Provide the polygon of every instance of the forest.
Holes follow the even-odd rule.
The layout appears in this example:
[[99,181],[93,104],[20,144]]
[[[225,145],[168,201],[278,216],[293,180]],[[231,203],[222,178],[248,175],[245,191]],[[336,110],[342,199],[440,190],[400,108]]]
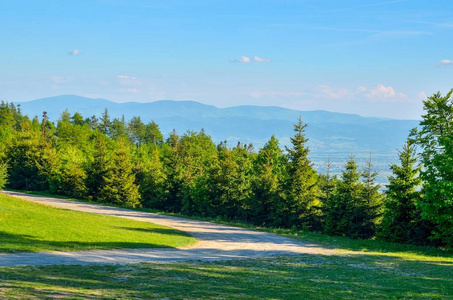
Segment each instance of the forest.
[[52,122],[46,112],[31,119],[21,112],[20,105],[4,102],[0,106],[0,188],[43,192],[128,207],[143,207],[196,216],[243,222],[259,226],[301,229],[360,239],[376,238],[394,242],[453,248],[453,90],[452,90],[445,95],[437,93],[424,100],[424,114],[418,128],[408,132],[408,139],[399,151],[399,163],[391,165],[392,175],[388,178],[389,184],[384,188],[377,184],[371,156],[364,169],[360,169],[352,154],[348,159],[340,175],[332,175],[328,163],[326,173],[318,175],[309,157],[308,138],[305,134],[306,125],[301,118],[296,121],[290,147],[282,148],[273,135],[261,149],[256,149],[250,144],[229,145],[226,140],[216,145],[204,131],[179,133],[175,129],[166,139],[155,122],[144,124],[138,116],[128,120],[110,117],[107,108],[101,116],[85,117],[78,113],[62,112],[57,121]]

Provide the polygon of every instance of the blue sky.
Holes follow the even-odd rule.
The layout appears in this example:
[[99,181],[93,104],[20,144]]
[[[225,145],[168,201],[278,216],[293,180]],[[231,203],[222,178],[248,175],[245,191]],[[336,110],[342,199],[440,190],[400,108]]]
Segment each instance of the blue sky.
[[275,105],[301,110],[325,110],[395,118],[419,118],[422,113],[422,99],[438,91],[445,93],[453,87],[453,0],[366,1],[284,0],[237,1],[209,0],[179,0],[157,1],[149,0],[37,1],[5,0],[0,3],[0,100],[13,101],[26,101],[43,97],[67,94],[104,98],[119,102],[133,101],[146,102],[166,99],[181,100],[193,100],[222,107],[247,104],[256,105]]

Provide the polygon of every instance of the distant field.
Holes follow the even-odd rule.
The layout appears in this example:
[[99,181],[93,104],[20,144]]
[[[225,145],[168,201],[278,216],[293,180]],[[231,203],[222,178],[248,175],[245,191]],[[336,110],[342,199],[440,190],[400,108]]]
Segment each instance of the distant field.
[[27,251],[72,251],[92,249],[137,248],[179,247],[188,245],[195,242],[195,239],[180,231],[154,224],[119,218],[59,209],[48,206],[32,203],[15,198],[0,194],[0,253],[5,253]]

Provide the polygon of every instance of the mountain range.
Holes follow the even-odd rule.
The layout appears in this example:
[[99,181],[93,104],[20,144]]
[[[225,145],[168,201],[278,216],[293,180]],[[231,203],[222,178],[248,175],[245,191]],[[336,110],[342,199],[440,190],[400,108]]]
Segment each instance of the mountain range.
[[111,117],[119,118],[123,116],[128,120],[135,116],[140,116],[145,123],[152,120],[159,124],[161,130],[164,135],[175,129],[181,134],[188,130],[199,131],[203,129],[216,143],[227,140],[229,146],[235,146],[238,141],[248,144],[252,143],[256,149],[262,146],[273,134],[279,139],[282,146],[290,145],[290,138],[293,134],[293,125],[300,115],[304,123],[308,124],[306,131],[312,159],[318,167],[322,167],[328,156],[339,168],[352,152],[357,155],[358,159],[365,159],[372,151],[373,161],[384,169],[388,169],[388,163],[396,161],[397,151],[404,143],[410,130],[418,125],[419,120],[401,120],[369,117],[318,110],[314,111],[298,111],[275,106],[250,106],[250,105],[221,108],[192,101],[179,101],[165,100],[146,103],[129,102],[123,103],[118,103],[103,99],[95,99],[71,95],[64,95],[17,103],[21,105],[22,112],[30,117],[36,116],[41,117],[44,110],[51,120],[56,121],[64,110],[68,109],[71,114],[78,112],[87,117],[94,115],[100,117],[106,107]]

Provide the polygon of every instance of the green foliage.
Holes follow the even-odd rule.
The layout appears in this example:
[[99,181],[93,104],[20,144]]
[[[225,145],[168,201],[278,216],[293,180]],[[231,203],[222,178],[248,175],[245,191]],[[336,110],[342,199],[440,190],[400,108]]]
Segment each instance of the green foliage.
[[285,166],[286,160],[275,136],[272,137],[259,152],[254,163],[254,171],[255,175],[252,179],[252,194],[249,203],[247,207],[248,211],[248,220],[255,224],[263,226],[277,224],[282,224],[280,212],[283,199],[283,185],[286,173]]
[[415,147],[408,141],[399,153],[400,165],[392,164],[391,167],[393,175],[389,177],[389,184],[386,191],[386,196],[385,208],[382,222],[380,228],[379,237],[388,241],[395,242],[422,244],[427,244],[430,233],[430,226],[429,222],[421,219],[421,210],[415,206],[421,201],[422,193],[418,190],[422,182],[418,175],[421,169],[421,166],[415,166],[417,160],[415,156]]
[[343,235],[356,238],[362,237],[361,226],[365,213],[360,205],[363,188],[363,184],[359,182],[360,176],[356,162],[353,156],[350,156],[350,158],[347,162],[345,168],[342,172],[342,176],[341,180],[338,184],[335,192],[325,204],[327,213],[324,229],[325,232],[331,235]]
[[[239,143],[231,149],[225,140],[216,146],[205,132],[187,132],[180,136],[175,129],[165,141],[158,125],[152,121],[145,125],[138,116],[127,122],[124,117],[111,120],[107,109],[100,117],[94,116],[85,119],[80,113],[63,112],[55,126],[46,112],[32,120],[21,115],[19,106],[2,102],[0,106],[0,162],[8,162],[8,188],[41,191],[134,207],[146,207],[199,216],[242,221],[255,225],[288,228],[303,228],[362,239],[373,237],[381,219],[383,198],[375,181],[377,176],[370,159],[364,171],[360,173],[353,158],[348,162],[341,178],[332,177],[330,173],[318,175],[310,161],[305,132],[306,126],[299,117],[290,146],[283,152],[274,135],[255,155],[253,145]],[[450,93],[445,97],[437,94],[425,101],[426,115],[419,133],[414,134],[414,140],[422,147],[421,156],[424,168],[419,177],[425,182],[421,191],[409,186],[416,181],[406,183],[396,166],[391,166],[395,173],[387,195],[388,199],[380,235],[384,239],[422,244],[427,242],[426,233],[433,230],[442,244],[451,245],[452,228],[453,162],[452,102]],[[411,224],[405,214],[411,211]],[[0,178],[0,184],[5,184],[4,179]]]
[[288,176],[285,185],[286,195],[285,200],[285,204],[281,212],[283,214],[282,219],[282,225],[286,227],[297,226],[310,226],[312,222],[311,219],[312,216],[318,214],[316,207],[319,207],[319,191],[317,183],[318,176],[311,162],[308,157],[309,150],[306,144],[308,140],[305,136],[305,129],[307,125],[302,123],[301,116],[298,121],[294,126],[295,135],[291,138],[292,148],[286,148],[287,152],[288,162],[287,166]]
[[[366,161],[366,165],[361,175],[363,184],[363,188],[361,194],[361,203],[364,207],[365,215],[365,219],[363,222],[361,231],[368,232],[368,237],[371,237],[375,235],[376,227],[380,220],[382,215],[383,201],[383,195],[379,192],[380,186],[375,182],[376,178],[379,174],[379,172],[373,170],[373,166],[370,153],[370,158]],[[365,237],[367,235],[364,233]]]
[[420,173],[420,177],[424,181],[423,192],[423,196],[418,203],[422,213],[422,217],[427,220],[432,221],[436,226],[433,238],[438,239],[449,247],[453,247],[453,89],[443,97],[439,92],[427,98],[424,102],[424,109],[426,113],[420,123],[421,131],[413,133],[416,142],[421,148],[420,158],[424,167]]
[[0,190],[2,190],[4,188],[8,181],[8,177],[7,170],[8,167],[6,163],[0,161]]
[[102,175],[102,184],[99,193],[98,201],[131,207],[136,207],[140,205],[140,196],[138,187],[135,183],[135,174],[132,173],[132,165],[129,152],[124,146],[120,145],[118,149],[116,149],[110,162],[106,166],[105,172]]

